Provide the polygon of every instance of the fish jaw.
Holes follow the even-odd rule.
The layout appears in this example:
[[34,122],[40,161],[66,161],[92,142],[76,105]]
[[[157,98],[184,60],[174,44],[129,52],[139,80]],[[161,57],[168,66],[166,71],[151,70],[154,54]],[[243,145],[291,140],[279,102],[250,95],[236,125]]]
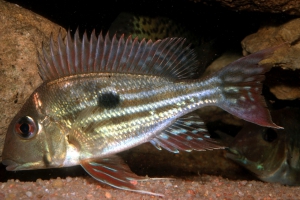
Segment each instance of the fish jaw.
[[264,174],[266,173],[264,163],[256,162],[250,160],[246,157],[240,152],[232,148],[227,148],[228,152],[226,152],[225,157],[226,157],[230,159],[244,167],[258,176],[260,174]]
[[[2,164],[7,166],[6,169],[8,171],[13,171],[28,170],[41,168],[40,166],[44,165],[42,161],[36,162],[27,163],[23,164],[18,163],[12,160],[6,159],[8,160],[4,160],[3,159]],[[43,166],[42,168],[44,168]]]
[[15,162],[16,161],[8,160],[4,160],[3,159],[2,164],[7,166],[6,169],[8,171],[17,171],[18,166],[19,166],[21,165]]
[[273,168],[269,165],[273,163],[266,162],[262,162],[254,161],[249,160],[238,151],[234,149],[229,148],[225,155],[228,158],[234,161],[247,169],[255,175],[261,180],[266,182],[270,182],[283,184],[290,185],[299,185],[298,181],[296,177],[298,172],[295,173],[295,170],[290,167],[288,163],[284,160],[278,161],[277,166],[276,164]]
[[247,167],[247,164],[249,164],[249,160],[247,160],[247,158],[243,156],[242,155],[239,151],[233,148],[226,148],[227,152],[226,151],[225,157],[230,159],[246,167]]

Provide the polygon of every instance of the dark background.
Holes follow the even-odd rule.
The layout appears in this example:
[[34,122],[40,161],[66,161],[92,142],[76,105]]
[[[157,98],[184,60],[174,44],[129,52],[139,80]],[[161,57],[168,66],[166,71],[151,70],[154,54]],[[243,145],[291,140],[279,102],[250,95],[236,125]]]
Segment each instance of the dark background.
[[62,26],[67,29],[75,30],[79,27],[80,31],[86,30],[90,33],[94,28],[98,33],[101,30],[106,31],[120,12],[129,12],[152,16],[163,16],[178,20],[191,29],[202,34],[206,34],[212,37],[225,35],[224,36],[233,43],[239,41],[245,36],[256,31],[262,21],[268,18],[274,18],[274,16],[266,14],[231,11],[212,3],[205,5],[202,3],[196,3],[186,0],[129,0],[125,1],[115,0],[109,0],[104,3],[101,1],[92,1],[88,0],[82,1],[71,1],[73,2],[57,0],[10,0],[7,2],[15,3],[23,7],[41,15],[50,20]]

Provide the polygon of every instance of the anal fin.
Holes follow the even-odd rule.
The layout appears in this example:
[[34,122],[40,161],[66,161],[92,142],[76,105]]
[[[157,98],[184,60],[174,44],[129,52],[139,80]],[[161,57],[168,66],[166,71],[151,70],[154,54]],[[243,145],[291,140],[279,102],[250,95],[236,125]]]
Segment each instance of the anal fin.
[[137,181],[141,181],[145,180],[145,178],[135,175],[130,169],[123,161],[120,157],[114,155],[109,157],[98,160],[82,160],[80,163],[84,170],[95,179],[100,182],[107,184],[113,187],[125,190],[130,191],[146,194],[157,196],[165,196],[160,194],[137,189],[131,182],[135,180]]
[[151,140],[150,143],[160,150],[163,148],[171,152],[176,153],[180,150],[190,152],[188,151],[196,150],[201,151],[205,150],[220,149],[225,147],[219,145],[215,140],[211,139],[202,120],[196,113],[191,113],[177,119],[173,124],[166,129],[159,135]]

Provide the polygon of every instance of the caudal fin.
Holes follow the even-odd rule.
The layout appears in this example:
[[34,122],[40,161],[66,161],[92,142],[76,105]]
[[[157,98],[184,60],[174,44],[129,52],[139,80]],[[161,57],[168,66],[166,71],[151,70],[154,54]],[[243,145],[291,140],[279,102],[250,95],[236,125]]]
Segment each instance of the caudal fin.
[[250,122],[263,126],[275,128],[283,128],[279,126],[272,122],[270,114],[268,110],[263,96],[261,95],[262,91],[262,82],[265,78],[264,74],[271,69],[271,65],[264,64],[260,65],[259,62],[264,59],[273,54],[274,51],[280,47],[278,46],[276,47],[270,48],[257,52],[245,57],[239,59],[233,62],[218,72],[217,71],[217,75],[221,81],[220,89],[222,90],[223,100],[219,102],[217,106],[238,117]]

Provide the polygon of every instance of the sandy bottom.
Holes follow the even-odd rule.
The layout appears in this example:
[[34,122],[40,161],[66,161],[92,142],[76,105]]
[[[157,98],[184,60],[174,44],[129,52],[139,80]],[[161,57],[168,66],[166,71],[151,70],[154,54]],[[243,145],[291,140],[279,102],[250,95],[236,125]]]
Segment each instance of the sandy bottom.
[[[123,153],[121,155],[135,173],[142,176],[157,177],[169,177],[165,179],[140,181],[135,184],[139,189],[162,194],[164,199],[300,199],[300,187],[289,187],[278,184],[270,183],[264,183],[258,180],[242,168],[223,158],[223,151],[219,150],[203,152],[198,152],[174,154],[164,151],[159,151],[155,149],[150,145],[146,144]],[[0,199],[52,199],[50,200],[62,199],[160,199],[160,197],[142,194],[116,189],[98,182],[89,176],[79,167],[65,168],[61,169],[39,170],[12,172],[6,172],[3,165],[0,169]]]

